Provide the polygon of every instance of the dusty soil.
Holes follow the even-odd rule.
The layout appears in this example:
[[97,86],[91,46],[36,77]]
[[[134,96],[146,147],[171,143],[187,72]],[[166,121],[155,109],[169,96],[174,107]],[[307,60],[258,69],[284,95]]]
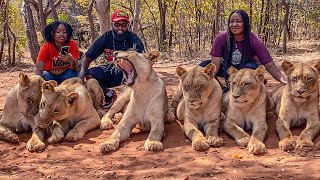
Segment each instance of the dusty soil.
[[[106,139],[114,130],[95,130],[86,135],[83,140],[74,143],[65,141],[56,145],[47,145],[46,151],[39,153],[29,153],[26,148],[26,143],[30,137],[30,133],[19,134],[21,142],[17,144],[12,144],[5,141],[0,141],[0,179],[20,179],[24,178],[31,179],[272,179],[320,179],[320,149],[318,145],[314,147],[292,152],[284,152],[278,149],[278,137],[275,130],[276,117],[267,118],[269,128],[267,137],[265,141],[268,151],[266,155],[256,156],[248,153],[246,149],[238,147],[233,139],[221,131],[221,135],[225,141],[225,146],[218,148],[212,148],[204,152],[198,152],[193,150],[190,142],[186,138],[178,123],[167,124],[163,141],[164,151],[160,152],[146,152],[142,147],[148,133],[135,130],[130,139],[122,143],[119,150],[108,154],[99,154],[98,145]],[[289,45],[289,53],[284,55],[274,50],[272,55],[279,64],[284,60],[313,62],[320,59],[319,43],[315,41],[301,42]],[[166,84],[169,98],[171,98],[179,79],[175,74],[175,68],[179,65],[186,67],[199,63],[198,59],[188,61],[183,59],[169,59],[155,64],[155,69]],[[0,108],[3,109],[6,94],[18,81],[18,74],[22,71],[30,75],[34,72],[32,67],[16,69],[11,69],[4,71],[0,71]],[[269,91],[280,84],[272,79],[269,74],[265,74],[268,81],[267,87]],[[304,127],[292,129],[295,136],[299,135]],[[320,138],[316,137],[314,143],[318,142]]]

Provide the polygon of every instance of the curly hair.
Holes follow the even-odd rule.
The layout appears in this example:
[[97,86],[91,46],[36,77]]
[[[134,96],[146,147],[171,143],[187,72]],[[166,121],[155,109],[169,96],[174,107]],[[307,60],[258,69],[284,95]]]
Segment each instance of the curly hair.
[[231,65],[231,61],[233,49],[234,40],[233,36],[234,36],[229,27],[230,25],[230,20],[231,16],[235,13],[237,13],[241,16],[243,23],[244,28],[243,29],[244,38],[243,43],[244,43],[241,60],[239,68],[241,69],[244,65],[244,64],[247,59],[247,50],[249,49],[250,45],[250,37],[251,27],[249,17],[246,11],[240,9],[238,10],[234,10],[229,16],[228,21],[227,40],[227,49],[225,59],[226,57],[226,63],[225,67],[224,72],[227,72],[227,70]]
[[70,24],[57,20],[59,21],[55,21],[49,24],[45,27],[43,31],[44,31],[44,37],[47,42],[54,42],[54,37],[53,35],[54,33],[57,29],[60,24],[63,24],[65,26],[67,33],[67,37],[66,42],[67,44],[70,40],[72,36],[73,32],[73,30]]

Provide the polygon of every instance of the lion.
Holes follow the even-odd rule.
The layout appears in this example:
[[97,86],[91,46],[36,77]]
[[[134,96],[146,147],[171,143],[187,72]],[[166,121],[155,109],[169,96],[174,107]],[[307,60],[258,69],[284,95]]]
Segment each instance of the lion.
[[[158,51],[152,51],[148,53],[139,53],[132,51],[118,51],[114,53],[116,65],[125,73],[125,83],[128,87],[126,89],[117,99],[109,110],[103,117],[101,121],[101,129],[108,129],[112,128],[114,115],[125,108],[122,118],[112,134],[106,141],[100,144],[100,151],[103,153],[113,151],[119,148],[119,143],[129,138],[132,130],[134,126],[139,125],[142,130],[150,130],[148,137],[144,144],[145,151],[153,151],[162,150],[164,145],[160,142],[164,134],[164,127],[167,109],[167,96],[164,84],[152,67],[155,61],[159,59],[161,55]],[[129,72],[125,69],[121,68],[118,63],[121,60],[126,60],[132,65],[133,71]]]
[[[285,151],[291,150],[308,146],[314,146],[313,139],[319,132],[320,127],[319,112],[318,108],[319,100],[319,86],[318,79],[320,68],[320,61],[314,67],[304,63],[293,64],[287,61],[284,61],[281,66],[287,77],[288,81],[287,85],[281,87],[273,92],[272,97],[276,105],[276,109],[278,117],[276,124],[276,129],[280,139],[279,144],[279,148]],[[306,128],[301,133],[297,140],[294,139],[290,130],[290,127],[299,126],[305,123],[306,121]]]
[[[266,121],[267,112],[272,103],[267,94],[264,84],[264,77],[265,67],[261,64],[256,70],[246,68],[239,70],[231,66],[228,70],[230,86],[230,91],[227,92],[224,97],[223,102],[225,118],[223,125],[224,131],[234,138],[237,144],[243,147],[247,147],[249,152],[255,154],[262,154],[266,153],[266,147],[263,142],[266,136],[268,127]],[[243,129],[252,129],[252,133],[251,137]]]
[[[218,133],[220,125],[222,101],[222,90],[219,83],[215,78],[216,68],[214,64],[210,63],[205,68],[198,66],[194,66],[188,71],[181,67],[177,67],[176,72],[180,79],[180,82],[176,91],[173,96],[172,101],[168,114],[169,122],[173,121],[176,115],[179,121],[183,121],[183,128],[186,135],[192,142],[192,147],[194,150],[201,151],[209,149],[209,146],[218,147],[223,145],[223,139],[217,135]],[[205,137],[199,129],[203,129],[206,136]]]
[[37,75],[30,77],[23,73],[19,73],[19,83],[10,90],[6,98],[3,114],[0,121],[0,139],[4,139],[10,142],[19,142],[19,137],[14,133],[19,132],[33,132],[32,138],[27,142],[27,148],[29,151],[33,151],[33,147],[37,145],[44,147],[43,138],[41,134],[44,134],[44,129],[38,128],[34,122],[34,118],[37,113],[41,97],[41,86],[44,81],[42,77]]
[[86,133],[100,126],[100,118],[94,106],[90,95],[87,89],[82,83],[81,79],[77,78],[71,78],[64,81],[58,87],[56,81],[47,81],[42,84],[42,95],[39,108],[39,111],[34,120],[37,126],[41,128],[46,128],[53,122],[53,128],[51,136],[48,138],[48,142],[52,144],[60,142],[66,134],[66,140],[71,141],[77,141],[83,138]]

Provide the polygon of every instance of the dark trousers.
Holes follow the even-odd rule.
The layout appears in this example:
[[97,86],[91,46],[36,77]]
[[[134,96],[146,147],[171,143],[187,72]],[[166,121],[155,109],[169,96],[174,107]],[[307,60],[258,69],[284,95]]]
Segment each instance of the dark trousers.
[[110,88],[122,85],[124,76],[122,71],[113,64],[105,64],[107,65],[102,65],[91,68],[86,71],[86,75],[92,76],[92,78],[95,78],[99,83],[102,88],[103,89]]

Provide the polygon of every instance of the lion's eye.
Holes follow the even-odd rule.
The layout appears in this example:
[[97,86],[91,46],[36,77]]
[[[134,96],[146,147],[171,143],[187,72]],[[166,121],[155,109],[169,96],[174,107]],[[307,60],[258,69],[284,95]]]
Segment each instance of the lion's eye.
[[237,84],[234,82],[232,82],[231,85],[234,86]]
[[247,87],[251,85],[251,83],[247,82],[244,84],[244,87]]
[[307,82],[309,82],[313,80],[313,78],[312,77],[308,77],[307,80]]
[[297,77],[292,77],[291,80],[292,78],[292,82],[297,82]]
[[202,88],[203,86],[204,85],[200,84],[196,86],[197,91],[198,90]]
[[184,85],[184,88],[187,92],[190,88],[190,86],[188,85]]

